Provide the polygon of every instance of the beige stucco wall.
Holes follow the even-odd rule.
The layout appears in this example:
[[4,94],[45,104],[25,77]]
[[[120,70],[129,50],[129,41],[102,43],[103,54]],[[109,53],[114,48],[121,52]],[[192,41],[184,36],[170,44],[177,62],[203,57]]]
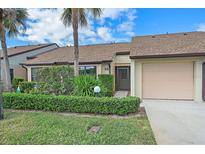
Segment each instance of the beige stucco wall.
[[16,66],[12,69],[14,69],[14,77],[16,78],[20,77],[18,78],[22,78],[26,80],[27,79],[27,75],[26,68],[24,68],[21,66]]
[[203,102],[202,99],[202,63],[205,62],[205,57],[188,57],[186,58],[163,58],[149,59],[131,60],[131,95],[134,96],[140,96],[138,97],[142,98],[142,64],[145,63],[149,62],[153,63],[164,62],[193,62],[194,64],[194,100],[197,102]]
[[116,55],[115,57],[114,55],[113,62],[114,63],[119,64],[117,63],[122,64],[127,64],[125,63],[130,64],[131,62],[131,58],[130,60],[129,55]]
[[[97,73],[100,74],[110,74],[109,67],[111,66],[109,63],[102,63],[101,66],[101,72]],[[110,65],[110,66],[109,66],[109,65]]]

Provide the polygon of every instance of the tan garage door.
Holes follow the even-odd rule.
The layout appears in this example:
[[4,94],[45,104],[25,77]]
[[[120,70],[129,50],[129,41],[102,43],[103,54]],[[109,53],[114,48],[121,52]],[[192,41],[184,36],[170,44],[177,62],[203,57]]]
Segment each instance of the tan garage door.
[[191,62],[187,62],[185,63],[151,63],[143,64],[143,76],[142,80],[143,84],[142,90],[143,94],[143,98],[148,99],[193,99],[194,88],[193,77],[193,63]]

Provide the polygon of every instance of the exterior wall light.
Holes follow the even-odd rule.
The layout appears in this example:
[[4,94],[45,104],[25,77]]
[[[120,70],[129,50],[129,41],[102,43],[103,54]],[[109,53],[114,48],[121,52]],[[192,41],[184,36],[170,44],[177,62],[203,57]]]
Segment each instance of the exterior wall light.
[[98,97],[101,90],[101,89],[99,86],[95,86],[94,89],[95,96],[97,96]]

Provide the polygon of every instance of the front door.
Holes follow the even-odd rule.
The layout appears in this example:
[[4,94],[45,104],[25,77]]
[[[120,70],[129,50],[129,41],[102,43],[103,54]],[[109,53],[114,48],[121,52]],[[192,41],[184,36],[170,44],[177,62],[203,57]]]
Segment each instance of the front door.
[[130,67],[128,66],[118,66],[120,67],[116,67],[115,71],[116,75],[116,90],[130,90]]

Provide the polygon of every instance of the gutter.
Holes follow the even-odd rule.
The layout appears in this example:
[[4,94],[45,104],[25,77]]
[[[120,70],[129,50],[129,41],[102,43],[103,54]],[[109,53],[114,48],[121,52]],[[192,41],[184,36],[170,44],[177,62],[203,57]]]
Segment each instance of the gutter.
[[[51,65],[68,65],[66,64],[70,65],[74,65],[74,62],[53,62],[51,63],[34,63],[32,64],[20,63],[20,65],[31,66],[36,66]],[[110,63],[113,61],[111,60],[103,60],[105,61],[100,61],[86,62],[79,62],[80,65],[91,64],[99,64],[106,63]]]

